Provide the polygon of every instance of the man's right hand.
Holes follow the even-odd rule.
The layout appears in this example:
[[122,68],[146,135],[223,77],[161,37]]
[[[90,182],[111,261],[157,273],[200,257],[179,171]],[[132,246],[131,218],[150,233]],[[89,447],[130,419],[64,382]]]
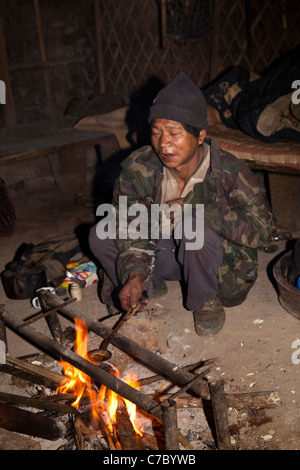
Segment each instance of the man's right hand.
[[136,306],[138,304],[139,300],[142,296],[144,288],[144,281],[142,273],[134,273],[134,272],[129,275],[129,277],[127,281],[119,293],[119,296],[122,307],[126,312],[131,308]]

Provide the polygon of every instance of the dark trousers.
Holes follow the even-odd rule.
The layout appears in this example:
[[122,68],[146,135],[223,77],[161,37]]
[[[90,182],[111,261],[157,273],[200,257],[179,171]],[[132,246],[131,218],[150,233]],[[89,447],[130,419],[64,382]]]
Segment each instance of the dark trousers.
[[[158,286],[165,280],[183,280],[186,293],[185,305],[188,310],[196,310],[201,309],[206,301],[215,298],[218,293],[218,288],[219,284],[217,276],[217,272],[223,258],[223,252],[221,246],[223,239],[219,236],[204,222],[204,242],[201,249],[193,250],[186,249],[186,243],[192,240],[186,240],[183,234],[182,239],[160,239],[158,242],[158,252],[153,272],[150,279],[145,281],[145,288],[150,298],[153,285]],[[102,240],[97,237],[96,230],[96,225],[90,230],[89,241],[91,250],[100,263],[112,283],[117,289],[121,287],[118,278],[116,270],[116,263],[119,253],[115,241],[109,238]]]

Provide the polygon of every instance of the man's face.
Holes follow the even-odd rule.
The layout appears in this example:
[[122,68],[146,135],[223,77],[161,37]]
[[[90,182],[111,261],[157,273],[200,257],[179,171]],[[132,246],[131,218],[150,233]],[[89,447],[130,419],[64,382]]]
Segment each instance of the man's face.
[[206,135],[206,131],[201,131],[199,137],[194,136],[185,130],[181,124],[175,121],[164,119],[156,119],[152,122],[151,129],[151,141],[154,149],[163,165],[169,168],[178,170],[186,168],[193,167],[195,163],[200,164],[202,154],[199,151],[199,147],[203,142]]

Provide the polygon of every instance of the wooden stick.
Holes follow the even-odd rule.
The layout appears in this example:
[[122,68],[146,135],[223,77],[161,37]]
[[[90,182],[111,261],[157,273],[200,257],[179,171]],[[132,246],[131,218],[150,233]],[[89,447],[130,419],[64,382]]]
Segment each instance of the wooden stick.
[[107,440],[110,450],[121,450],[121,449],[118,442],[114,441],[114,440],[104,421],[104,420],[100,414],[99,415],[97,419],[101,430],[105,436]]
[[211,400],[214,413],[214,420],[215,424],[217,441],[219,450],[228,450],[232,449],[230,440],[229,427],[226,403],[224,389],[224,381],[219,380],[209,382],[210,389],[211,393]]
[[18,432],[24,434],[42,438],[53,441],[65,435],[66,431],[65,427],[61,422],[56,423],[53,419],[21,409],[5,404],[0,404],[0,427],[4,428],[8,430]]
[[195,383],[200,379],[209,373],[213,368],[217,366],[216,362],[213,365],[208,368],[200,374],[196,376],[187,383],[176,392],[170,396],[171,397],[162,402],[156,405],[156,407],[161,406],[165,404],[167,405],[170,400],[174,400],[176,398],[184,392],[192,387],[194,383]]
[[177,415],[176,406],[176,402],[173,400],[169,400],[161,404],[162,408],[162,413],[164,429],[165,439],[166,450],[179,450],[178,435]]
[[190,443],[183,435],[179,430],[178,432],[178,438],[179,442],[185,449],[190,450],[195,450],[193,446]]
[[106,348],[123,324],[127,322],[131,317],[135,315],[138,310],[141,306],[141,302],[136,305],[136,306],[131,308],[125,315],[121,316],[112,329],[111,332],[108,337],[103,340],[100,346],[100,350],[106,350]]
[[[50,330],[54,339],[59,342],[62,342],[63,338],[63,333],[62,329],[57,312],[55,309],[53,312],[46,317],[46,320],[48,324]],[[41,306],[42,309],[46,311],[47,309],[45,303],[44,296],[43,298],[42,294],[38,294],[39,302]]]
[[58,403],[51,400],[51,398],[40,398],[28,397],[2,392],[0,392],[0,402],[5,403],[12,405],[16,405],[23,406],[45,410],[56,411],[60,413],[69,414],[74,414],[78,412],[74,407],[67,405]]
[[[102,446],[100,442],[100,434],[99,430],[97,431],[93,430],[86,426],[82,419],[79,415],[76,415],[73,420],[73,425],[74,425],[76,445],[78,450],[102,450]],[[92,449],[87,449],[88,446]],[[102,438],[102,432],[101,435]]]
[[127,409],[123,400],[119,398],[118,402],[118,406],[116,414],[116,425],[118,437],[121,445],[122,450],[147,450],[142,440],[139,435],[137,435],[129,418],[128,414]]
[[[61,344],[56,342],[52,339],[40,332],[34,329],[30,326],[27,326],[22,329],[22,334],[32,341],[41,348],[46,350],[50,354],[71,364],[88,375],[98,383],[102,384],[135,404],[141,409],[147,412],[157,404],[154,401],[146,395],[117,378],[103,369],[85,359]],[[13,315],[2,310],[1,317],[5,322],[9,326],[17,331],[20,321]],[[152,415],[161,420],[161,409],[153,411]]]
[[[142,362],[151,368],[159,372],[173,382],[184,385],[195,377],[194,375],[181,369],[176,365],[168,361],[162,357],[143,347],[119,333],[118,333],[112,338],[111,343],[128,354],[136,359],[137,361]],[[82,313],[80,313],[70,306],[57,309],[63,314],[69,318],[74,319],[78,317],[84,320],[87,325],[88,329],[103,338],[107,338],[113,330],[102,325],[97,321]],[[208,382],[202,379],[192,386],[191,389],[196,393],[203,398],[208,399],[210,394]],[[42,294],[46,300],[46,304],[50,307],[58,305],[63,302],[54,295],[46,292]]]
[[[202,360],[197,362],[180,368],[180,370],[189,371],[193,372],[192,371],[197,369],[211,364],[217,361],[217,358],[210,358],[212,359]],[[160,375],[154,375],[156,376],[147,377],[140,379],[139,380],[139,385],[142,386],[151,384],[154,382],[167,379],[164,376]]]
[[[31,324],[39,320],[40,319],[45,318],[50,315],[57,312],[57,307],[54,307],[46,311],[42,311],[37,313],[30,317],[21,324],[19,328],[20,330],[23,326]],[[76,301],[76,299],[72,299],[65,301],[63,305],[67,305]],[[1,335],[0,333],[0,337],[1,339]]]
[[12,376],[26,381],[30,383],[37,384],[55,391],[58,385],[57,382],[53,382],[51,379],[36,375],[36,374],[29,372],[7,364],[0,364],[0,373],[3,373],[8,374]]
[[40,365],[33,364],[7,354],[6,358],[6,362],[13,365],[22,370],[50,380],[56,384],[56,386],[60,385],[66,378],[63,374],[59,374],[44,367]]

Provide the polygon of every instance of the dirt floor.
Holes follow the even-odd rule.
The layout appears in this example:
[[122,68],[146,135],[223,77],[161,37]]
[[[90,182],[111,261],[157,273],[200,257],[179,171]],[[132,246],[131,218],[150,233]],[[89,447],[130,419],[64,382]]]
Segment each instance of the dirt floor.
[[[179,366],[191,364],[203,359],[217,358],[218,367],[214,370],[213,375],[224,380],[226,393],[274,392],[274,406],[258,410],[248,408],[238,409],[233,406],[228,408],[232,444],[234,449],[267,450],[300,450],[300,395],[299,386],[300,364],[293,363],[292,355],[297,351],[292,346],[293,342],[300,339],[299,322],[280,305],[276,291],[269,276],[270,267],[275,258],[286,249],[286,241],[280,241],[276,253],[259,252],[259,275],[256,283],[243,305],[226,310],[227,319],[224,329],[215,337],[201,338],[194,333],[192,313],[184,309],[179,282],[168,282],[168,293],[164,296],[150,301],[146,310],[135,316],[121,333],[131,336],[153,351]],[[18,225],[16,233],[10,239],[1,239],[0,249],[1,271],[13,260],[17,250],[24,243],[38,243],[53,236],[70,233],[79,227],[87,227],[95,222],[94,208],[88,205],[76,205],[72,196],[55,192],[49,195],[19,197],[14,200],[17,213]],[[197,450],[216,448],[201,407],[183,409],[178,412],[179,428]],[[94,318],[106,318],[106,309],[99,301],[96,283],[83,291],[83,300],[76,306]],[[11,356],[22,357],[39,352],[37,348],[9,329],[8,334],[8,351]],[[12,300],[7,298],[1,283],[0,298],[7,311],[21,319],[33,314],[34,310],[29,300]],[[122,370],[134,368],[140,378],[154,374],[141,367],[116,355],[115,358]],[[27,394],[26,389],[21,391],[8,375],[3,374],[0,385],[0,391]],[[58,449],[64,443],[41,440],[42,449]],[[50,334],[45,320],[39,320],[34,326],[41,331]],[[159,382],[152,385],[151,391],[163,390],[163,384]],[[117,316],[103,321],[109,326],[113,326]],[[91,346],[99,344],[99,338],[91,337]],[[292,237],[300,236],[295,232]]]

